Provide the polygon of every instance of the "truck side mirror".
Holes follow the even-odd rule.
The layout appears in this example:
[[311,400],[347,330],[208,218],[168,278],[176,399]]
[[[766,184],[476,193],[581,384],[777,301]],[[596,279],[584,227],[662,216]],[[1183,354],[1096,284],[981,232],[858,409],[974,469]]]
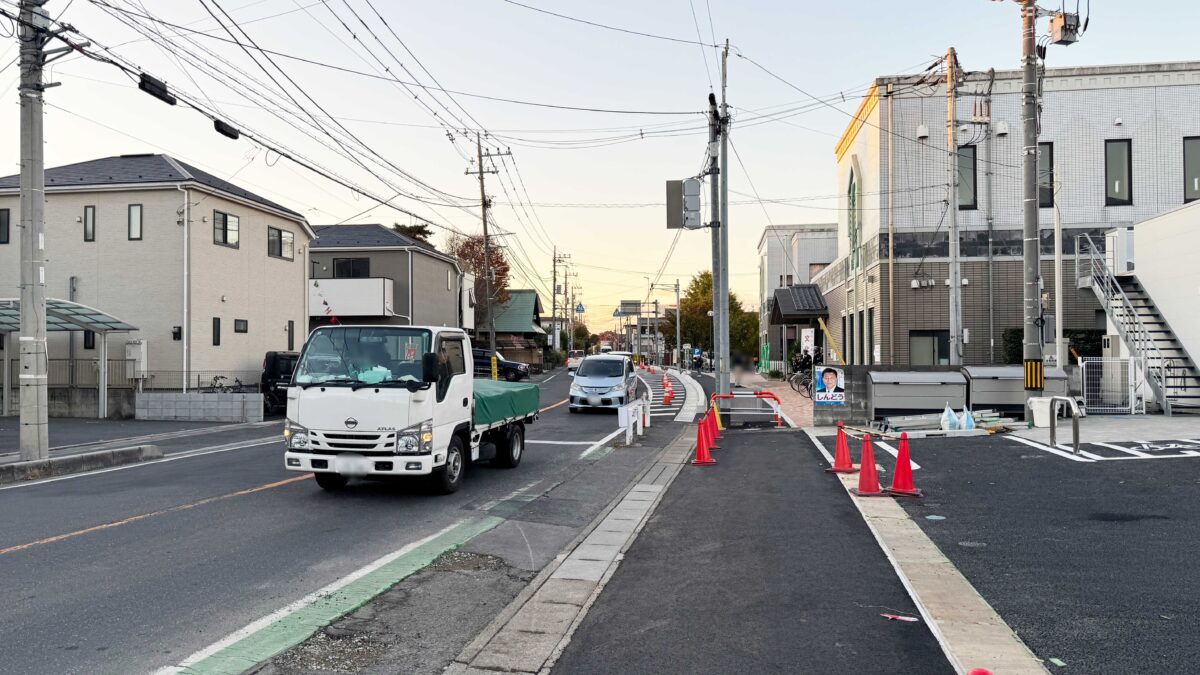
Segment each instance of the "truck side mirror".
[[423,354],[422,361],[422,381],[429,384],[436,383],[439,378],[438,367],[439,365],[438,354],[431,352]]

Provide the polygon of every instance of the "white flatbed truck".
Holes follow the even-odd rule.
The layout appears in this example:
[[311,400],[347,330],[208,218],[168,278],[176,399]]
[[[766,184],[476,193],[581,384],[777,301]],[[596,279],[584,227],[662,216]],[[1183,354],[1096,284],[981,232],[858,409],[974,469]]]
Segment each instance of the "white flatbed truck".
[[499,382],[473,378],[471,340],[462,329],[441,327],[332,325],[312,331],[296,366],[288,393],[284,433],[286,470],[313,473],[319,486],[329,491],[345,487],[351,478],[429,476],[439,491],[447,494],[460,489],[467,463],[487,460],[506,469],[518,467],[525,449],[525,426],[537,420],[540,393],[536,384]]

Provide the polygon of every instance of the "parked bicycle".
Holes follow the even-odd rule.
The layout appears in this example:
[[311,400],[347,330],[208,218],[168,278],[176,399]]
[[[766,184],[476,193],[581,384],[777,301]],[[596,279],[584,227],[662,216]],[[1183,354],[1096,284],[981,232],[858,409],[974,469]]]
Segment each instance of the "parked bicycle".
[[792,389],[806,398],[812,398],[813,388],[813,382],[810,370],[803,370],[793,374],[789,379],[789,383]]

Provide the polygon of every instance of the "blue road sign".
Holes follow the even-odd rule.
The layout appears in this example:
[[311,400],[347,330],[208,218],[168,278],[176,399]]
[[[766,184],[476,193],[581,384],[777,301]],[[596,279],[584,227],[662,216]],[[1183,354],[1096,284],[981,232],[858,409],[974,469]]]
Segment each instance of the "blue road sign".
[[583,304],[579,303],[575,308],[575,312],[581,314],[585,312],[585,308]]

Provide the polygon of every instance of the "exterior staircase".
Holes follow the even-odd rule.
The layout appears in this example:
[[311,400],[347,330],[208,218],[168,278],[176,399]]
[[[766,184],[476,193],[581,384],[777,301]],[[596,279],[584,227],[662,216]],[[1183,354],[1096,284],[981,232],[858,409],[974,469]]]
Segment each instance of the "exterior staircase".
[[1077,238],[1076,271],[1078,288],[1089,287],[1093,290],[1130,352],[1144,360],[1147,381],[1164,413],[1200,413],[1200,370],[1149,295],[1133,273],[1112,274],[1103,253],[1085,233]]

